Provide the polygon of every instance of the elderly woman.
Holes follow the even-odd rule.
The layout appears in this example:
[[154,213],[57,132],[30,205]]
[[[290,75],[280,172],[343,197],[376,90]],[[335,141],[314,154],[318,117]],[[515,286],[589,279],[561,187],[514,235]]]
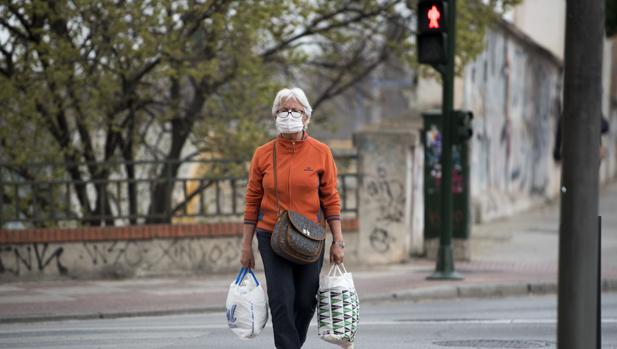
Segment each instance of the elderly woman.
[[277,219],[277,202],[273,166],[273,152],[276,145],[277,167],[277,184],[280,210],[294,210],[316,222],[327,221],[334,238],[329,251],[331,263],[343,263],[344,244],[340,220],[340,201],[337,189],[337,175],[335,163],[329,147],[309,136],[306,131],[310,120],[312,110],[304,92],[298,88],[280,90],[274,100],[272,112],[278,133],[277,138],[257,148],[251,162],[246,200],[241,261],[242,266],[253,268],[255,264],[252,248],[253,234],[257,235],[258,247],[264,266],[276,348],[287,349],[300,349],[305,341],[309,325],[316,308],[319,276],[323,261],[323,255],[314,263],[303,265],[293,263],[275,254],[270,245],[271,235]]

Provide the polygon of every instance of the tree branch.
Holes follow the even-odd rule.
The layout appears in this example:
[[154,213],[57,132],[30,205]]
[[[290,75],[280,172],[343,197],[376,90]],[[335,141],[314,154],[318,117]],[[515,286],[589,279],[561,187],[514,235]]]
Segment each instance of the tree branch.
[[397,27],[393,31],[387,34],[379,55],[375,60],[375,61],[368,65],[358,73],[353,76],[353,78],[339,86],[337,86],[342,80],[343,75],[354,67],[361,57],[362,49],[357,50],[353,58],[347,64],[348,68],[340,73],[316,100],[313,105],[313,110],[317,109],[323,102],[340,94],[366,77],[383,62],[389,57],[389,42],[393,40],[400,40],[404,33],[402,28]]
[[22,16],[23,15],[19,13],[19,9],[14,6],[14,5],[9,3],[8,8],[11,13],[16,16],[16,17],[21,24],[28,33],[28,36],[32,37],[32,34],[29,27],[30,27],[30,23],[26,20],[26,18]]
[[7,22],[5,18],[0,17],[0,24],[12,33],[24,41],[28,41],[30,37],[30,36],[25,34],[18,29],[12,26]]
[[2,71],[3,75],[4,75],[8,78],[10,78],[14,73],[14,71],[13,52],[10,52],[3,47],[3,45],[0,45],[0,51],[5,58],[6,60],[6,67],[4,68],[0,68]]
[[292,43],[304,37],[316,34],[318,34],[330,31],[334,29],[346,27],[351,24],[360,22],[365,19],[377,16],[383,12],[385,8],[391,6],[391,4],[381,8],[381,7],[373,11],[365,13],[361,11],[352,11],[360,14],[344,21],[336,22],[321,28],[314,28],[322,22],[350,9],[346,7],[346,6],[336,11],[313,20],[310,26],[306,27],[304,31],[282,41],[275,46],[267,50],[260,54],[262,59],[266,60],[271,56],[287,47]]
[[190,202],[190,201],[198,195],[202,193],[202,192],[213,184],[214,184],[214,181],[210,180],[206,183],[203,183],[190,194],[181,202],[176,205],[171,211],[171,215],[173,216],[175,214],[179,211],[184,209]]
[[216,13],[223,8],[223,5],[228,5],[229,1],[221,0],[217,0],[209,7],[204,11],[201,15],[194,19],[190,18],[193,12],[186,13],[182,16],[182,20],[186,22],[193,21],[193,23],[188,30],[184,32],[183,37],[186,38],[192,36],[198,29],[201,22],[208,18],[212,16],[212,14]]

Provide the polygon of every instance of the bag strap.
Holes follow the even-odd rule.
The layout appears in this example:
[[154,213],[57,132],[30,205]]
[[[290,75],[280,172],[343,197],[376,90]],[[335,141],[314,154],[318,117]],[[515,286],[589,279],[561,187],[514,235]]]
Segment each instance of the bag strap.
[[242,267],[240,271],[235,280],[235,284],[239,285],[245,276],[247,272],[247,268]]
[[247,273],[251,275],[256,285],[257,286],[261,285],[260,284],[255,275],[253,271],[249,268],[245,268],[243,267],[240,271],[240,272],[236,278],[235,283],[236,285],[240,285],[240,284],[243,280],[246,277]]
[[276,199],[277,211],[277,218],[280,214],[280,209],[278,189],[277,174],[277,155],[276,144],[276,140],[274,140],[273,145],[273,164],[274,170],[273,168],[274,174],[274,182]]
[[252,276],[254,281],[256,285],[257,286],[261,285],[260,284],[256,277],[254,273],[250,268],[249,271],[249,272],[251,276]]
[[[280,201],[278,192],[277,169],[277,154],[276,139],[274,139],[273,144],[273,165],[274,169],[273,170],[275,191],[277,211],[277,217],[281,216],[280,215]],[[319,209],[322,213],[322,220],[320,224],[321,225],[324,230],[326,226],[326,221],[325,214],[324,210],[320,207]],[[321,179],[319,183],[321,187]]]
[[[332,264],[330,269],[327,275],[330,276],[342,276],[347,272],[343,264],[342,263],[340,264]],[[342,266],[342,270],[341,268]]]

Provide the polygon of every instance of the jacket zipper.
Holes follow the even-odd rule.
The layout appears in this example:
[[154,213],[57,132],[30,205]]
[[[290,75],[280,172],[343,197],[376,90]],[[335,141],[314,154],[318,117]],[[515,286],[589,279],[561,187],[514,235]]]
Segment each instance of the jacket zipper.
[[289,209],[292,210],[293,210],[292,206],[291,179],[291,172],[294,156],[295,158],[295,141],[292,141],[292,156],[290,160],[289,168],[288,183],[289,203]]

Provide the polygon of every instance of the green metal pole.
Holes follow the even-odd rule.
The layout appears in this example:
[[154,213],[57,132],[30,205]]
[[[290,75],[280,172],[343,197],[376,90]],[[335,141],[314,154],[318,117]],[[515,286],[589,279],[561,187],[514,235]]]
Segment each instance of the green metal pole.
[[452,213],[453,209],[452,190],[452,140],[453,134],[452,129],[453,105],[454,93],[453,89],[454,81],[454,67],[455,45],[456,21],[456,7],[455,0],[447,0],[448,22],[447,50],[447,64],[442,75],[443,86],[442,115],[442,142],[441,165],[442,172],[441,189],[441,222],[440,241],[435,272],[426,279],[432,280],[458,280],[463,279],[463,276],[455,272],[452,244]]

